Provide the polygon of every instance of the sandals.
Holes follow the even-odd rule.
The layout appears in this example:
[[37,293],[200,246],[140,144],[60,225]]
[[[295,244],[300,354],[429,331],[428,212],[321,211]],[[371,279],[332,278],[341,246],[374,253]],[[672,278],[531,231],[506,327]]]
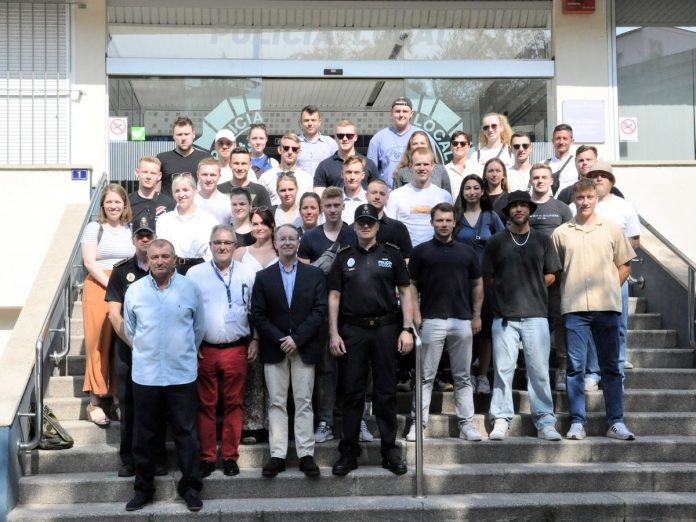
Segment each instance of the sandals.
[[105,427],[110,424],[110,420],[101,407],[89,404],[86,409],[88,419],[96,425],[101,427]]

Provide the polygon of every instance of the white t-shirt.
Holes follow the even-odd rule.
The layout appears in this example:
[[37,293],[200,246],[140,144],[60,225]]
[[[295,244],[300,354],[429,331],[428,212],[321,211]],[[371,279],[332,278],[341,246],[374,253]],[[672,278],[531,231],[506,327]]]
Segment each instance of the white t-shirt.
[[531,166],[530,170],[522,171],[512,168],[507,169],[507,176],[508,192],[512,192],[517,190],[528,191],[530,183],[530,174]]
[[561,169],[559,180],[559,187],[556,193],[557,194],[566,187],[571,185],[578,181],[578,173],[575,165],[574,156],[571,154],[560,160],[554,155],[548,164],[552,171],[552,173],[556,173]]
[[515,162],[511,149],[508,145],[501,145],[494,148],[489,148],[487,145],[471,153],[470,158],[483,167],[488,160],[496,157],[501,160],[505,165],[507,169],[513,166]]
[[188,216],[181,216],[176,209],[166,213],[157,220],[157,234],[159,239],[167,239],[174,245],[176,255],[181,258],[202,258],[209,260],[211,256],[209,245],[211,231],[218,223],[214,216],[200,208],[196,208],[195,212]]
[[481,175],[482,167],[473,161],[469,160],[465,165],[465,169],[463,173],[457,170],[452,161],[444,166],[446,170],[449,178],[452,195],[454,200],[458,197],[464,177],[473,174]]
[[416,188],[410,183],[391,192],[385,210],[387,216],[402,222],[407,228],[414,247],[421,243],[430,240],[433,236],[433,229],[430,223],[430,214],[432,207],[442,202],[453,203],[452,195],[447,191],[432,184],[428,187],[422,189]]
[[216,218],[219,224],[229,224],[231,221],[231,204],[230,197],[216,190],[210,198],[206,199],[202,197],[200,193],[197,193],[194,199],[196,205],[203,210],[209,213]]
[[117,230],[114,230],[107,225],[101,225],[102,229],[101,240],[98,241],[100,224],[96,222],[90,222],[85,228],[81,239],[81,243],[93,243],[97,244],[96,261],[99,267],[106,270],[111,270],[114,264],[122,260],[133,256],[135,251],[133,243],[131,230],[128,225],[124,225]]
[[[272,205],[280,205],[280,199],[277,193],[277,179],[283,171],[279,166],[268,170],[262,174],[258,181],[261,185],[265,187],[270,197]],[[294,168],[292,171],[298,183],[298,189],[297,196],[298,200],[306,192],[313,192],[313,177],[308,173],[298,168]]]

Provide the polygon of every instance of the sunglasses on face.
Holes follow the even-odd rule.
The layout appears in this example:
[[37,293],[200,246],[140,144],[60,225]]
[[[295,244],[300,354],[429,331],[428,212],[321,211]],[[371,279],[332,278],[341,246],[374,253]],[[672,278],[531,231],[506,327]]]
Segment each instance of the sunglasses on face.
[[521,148],[525,150],[528,150],[531,144],[525,143],[522,144],[513,144],[512,147],[514,150],[518,150]]
[[282,148],[284,152],[288,152],[288,151],[292,150],[292,152],[297,153],[300,149],[300,147],[298,146],[293,146],[281,145],[281,149]]
[[451,145],[453,146],[457,146],[462,147],[467,146],[470,144],[466,141],[451,141]]
[[342,140],[344,139],[351,140],[355,137],[355,134],[349,133],[337,133],[336,136],[337,139]]
[[493,130],[497,130],[498,128],[498,124],[492,124],[488,125],[483,125],[482,127],[483,131]]

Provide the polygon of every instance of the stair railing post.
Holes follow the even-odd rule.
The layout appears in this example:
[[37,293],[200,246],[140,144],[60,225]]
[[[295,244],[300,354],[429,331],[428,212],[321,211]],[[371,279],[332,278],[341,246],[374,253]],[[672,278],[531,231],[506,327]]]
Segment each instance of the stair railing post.
[[422,342],[420,337],[416,332],[414,345],[415,355],[415,420],[416,436],[415,451],[416,463],[415,498],[421,499],[425,497],[423,489],[423,433],[422,410],[422,367],[423,363],[422,358]]

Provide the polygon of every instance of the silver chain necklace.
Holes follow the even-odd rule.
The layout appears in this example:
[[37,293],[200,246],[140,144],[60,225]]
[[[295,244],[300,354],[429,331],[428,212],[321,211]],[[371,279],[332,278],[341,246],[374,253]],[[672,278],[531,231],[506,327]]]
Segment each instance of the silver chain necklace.
[[516,245],[521,247],[522,246],[526,245],[527,242],[529,238],[531,232],[531,228],[527,233],[527,236],[525,240],[521,243],[518,243],[516,239],[515,239],[513,234],[508,228],[508,231],[510,235],[511,238]]

